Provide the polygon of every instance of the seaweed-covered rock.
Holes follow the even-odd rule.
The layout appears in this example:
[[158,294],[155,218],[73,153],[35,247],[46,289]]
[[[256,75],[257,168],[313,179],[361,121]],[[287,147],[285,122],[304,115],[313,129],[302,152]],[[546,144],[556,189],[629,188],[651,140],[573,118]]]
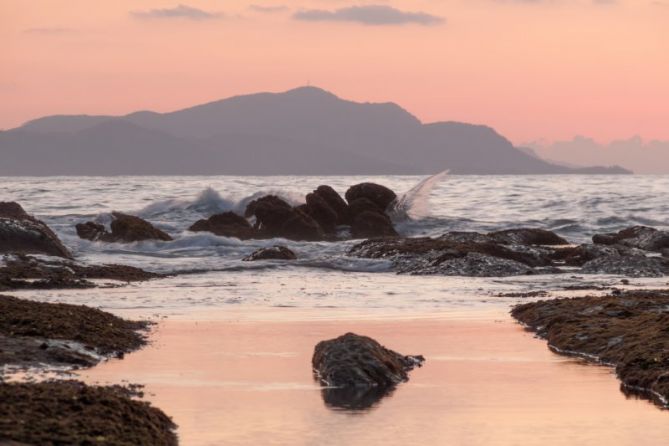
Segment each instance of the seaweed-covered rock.
[[616,244],[620,244],[648,251],[662,252],[663,249],[669,248],[669,231],[662,231],[654,228],[643,226],[634,226],[620,231],[616,233],[600,234],[593,235],[593,242],[597,244],[611,245]]
[[223,212],[225,213],[216,214],[206,219],[197,220],[188,230],[195,232],[210,232],[218,236],[233,237],[243,240],[255,238],[259,235],[245,218],[233,212]]
[[312,365],[318,379],[327,386],[344,387],[392,387],[401,382],[408,380],[408,372],[417,366],[421,366],[424,361],[423,356],[405,356],[384,347],[372,338],[348,333],[337,338],[320,342],[316,345],[312,359]]
[[111,232],[108,232],[104,226],[94,222],[81,223],[76,225],[77,234],[80,238],[94,241],[98,241],[120,243],[130,243],[139,241],[150,240],[171,241],[173,238],[163,231],[157,228],[150,223],[138,217],[118,212],[112,212],[113,219],[110,224]]
[[610,255],[606,256],[598,257],[585,263],[582,267],[581,272],[588,274],[600,274],[623,275],[629,277],[662,277],[669,274],[669,259],[658,257]]
[[397,194],[390,189],[381,185],[373,183],[365,182],[353,186],[348,189],[345,194],[346,201],[350,204],[357,199],[362,198],[366,198],[377,205],[382,211],[386,210],[392,202],[396,200]]
[[142,281],[162,277],[160,274],[145,271],[139,268],[123,265],[110,264],[102,265],[85,265],[69,260],[62,260],[54,261],[23,255],[5,256],[4,266],[0,266],[0,290],[45,289],[91,288],[97,286],[88,279],[106,279],[127,282]]
[[241,260],[245,261],[270,260],[293,260],[298,259],[296,255],[293,251],[286,247],[277,245],[272,247],[266,248],[262,248],[255,251]]
[[615,366],[617,375],[622,381],[624,391],[644,396],[665,407],[669,404],[669,381],[667,377],[669,363],[669,290],[650,290],[646,291],[630,291],[611,296],[592,296],[568,299],[556,299],[529,303],[517,306],[512,310],[512,316],[546,339],[550,348],[561,354],[581,356],[586,359]]
[[117,386],[90,386],[78,381],[48,381],[50,382],[0,384],[0,444],[7,445],[153,445],[176,446],[178,442],[174,431],[176,427],[172,420],[160,410],[134,398],[141,394],[135,389]]
[[16,202],[0,202],[0,253],[43,254],[68,258],[72,257],[71,253],[62,243],[56,235],[45,223],[26,213],[22,207]]

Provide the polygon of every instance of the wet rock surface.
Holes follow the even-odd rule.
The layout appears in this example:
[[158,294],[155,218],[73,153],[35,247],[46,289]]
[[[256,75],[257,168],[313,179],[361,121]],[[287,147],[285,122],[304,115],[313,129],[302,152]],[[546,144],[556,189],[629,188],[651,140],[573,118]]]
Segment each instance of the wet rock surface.
[[103,279],[127,282],[144,281],[164,276],[129,266],[111,264],[105,265],[85,265],[67,260],[59,261],[42,259],[24,255],[16,255],[3,258],[4,266],[0,266],[0,290],[41,289],[91,288],[97,286],[89,279]]
[[284,246],[273,246],[275,247],[264,248],[258,249],[248,256],[245,257],[241,260],[246,261],[271,260],[293,260],[297,259],[296,254],[291,250]]
[[21,299],[15,297],[0,295],[0,366],[8,365],[15,366],[91,366],[108,356],[121,356],[126,353],[138,349],[146,343],[145,332],[149,326],[149,322],[125,320],[100,310],[78,305],[44,303]]
[[316,345],[312,359],[312,365],[318,380],[324,385],[342,388],[369,388],[374,387],[391,388],[400,383],[408,380],[408,372],[416,367],[420,367],[424,361],[423,356],[405,356],[384,347],[372,338],[348,333],[337,338],[320,342]]
[[397,196],[395,192],[384,186],[373,183],[365,182],[353,186],[348,189],[345,194],[345,198],[349,204],[356,200],[356,199],[363,198],[367,199],[374,203],[381,211],[385,211],[389,207],[391,203],[397,199]]
[[111,232],[107,231],[103,225],[93,222],[80,223],[75,226],[79,238],[96,241],[119,243],[129,243],[147,240],[169,241],[173,240],[171,236],[154,226],[150,223],[138,217],[118,212],[112,212],[113,219],[110,225]]
[[258,234],[247,220],[243,217],[232,212],[225,212],[220,214],[216,214],[206,219],[199,220],[187,230],[195,232],[210,232],[218,236],[233,237],[243,240],[257,238]]
[[62,243],[56,235],[46,224],[25,212],[21,205],[15,202],[0,202],[0,253],[43,254],[68,258],[72,257],[71,253]]
[[399,273],[456,275],[486,277],[573,272],[588,274],[609,274],[633,277],[661,277],[669,274],[669,259],[637,248],[619,244],[609,245],[593,244],[571,245],[564,239],[549,231],[530,228],[522,228],[485,234],[474,232],[448,232],[439,237],[428,237],[366,240],[349,249],[349,255],[365,258],[387,259],[392,261],[394,270]]
[[169,446],[178,444],[174,430],[176,426],[167,415],[147,403],[134,399],[138,394],[135,389],[118,386],[91,386],[75,381],[56,381],[56,382],[0,384],[0,444],[15,445],[95,445],[99,444],[118,445],[154,445]]
[[610,245],[615,245],[617,244],[648,251],[662,252],[665,249],[669,249],[669,231],[664,231],[649,227],[643,226],[634,226],[622,230],[616,233],[600,234],[593,235],[593,242],[597,244]]
[[669,403],[669,290],[654,291],[630,291],[611,296],[548,300],[525,304],[514,307],[511,313],[514,318],[525,324],[548,342],[550,348],[561,354],[580,356],[588,360],[614,366],[626,393],[635,394],[648,398],[665,408]]

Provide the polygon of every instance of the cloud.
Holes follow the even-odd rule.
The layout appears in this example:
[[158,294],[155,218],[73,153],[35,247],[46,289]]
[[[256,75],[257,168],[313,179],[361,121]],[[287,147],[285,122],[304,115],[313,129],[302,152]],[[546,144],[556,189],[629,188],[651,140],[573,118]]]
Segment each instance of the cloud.
[[222,17],[222,13],[207,11],[183,4],[178,4],[177,6],[170,8],[160,8],[141,11],[131,11],[130,14],[138,18],[145,19],[167,19],[180,18],[198,21],[215,19]]
[[443,18],[423,12],[412,12],[402,11],[389,6],[381,5],[369,5],[365,6],[355,6],[338,9],[331,11],[314,9],[299,11],[292,15],[294,19],[302,21],[331,21],[354,22],[369,25],[399,25],[408,24],[433,25],[445,22]]
[[256,12],[267,13],[274,13],[283,12],[289,10],[288,6],[282,5],[264,5],[252,4],[247,8]]

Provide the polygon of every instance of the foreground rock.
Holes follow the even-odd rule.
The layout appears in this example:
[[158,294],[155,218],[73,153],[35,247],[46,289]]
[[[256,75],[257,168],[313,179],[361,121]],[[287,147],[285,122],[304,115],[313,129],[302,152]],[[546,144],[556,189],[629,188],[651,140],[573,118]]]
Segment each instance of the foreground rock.
[[317,377],[324,385],[343,388],[360,387],[366,388],[373,387],[391,388],[400,383],[408,380],[408,372],[416,367],[420,367],[424,361],[423,356],[406,356],[385,348],[372,338],[361,336],[352,333],[348,333],[337,338],[321,342],[316,345],[312,359],[312,365]]
[[122,243],[130,243],[139,241],[150,240],[171,241],[173,238],[163,231],[155,227],[150,223],[138,217],[118,212],[112,212],[113,219],[110,225],[111,232],[107,231],[103,225],[93,222],[80,223],[76,225],[76,230],[79,238],[95,241]]
[[22,255],[4,257],[4,266],[0,266],[0,290],[43,289],[91,288],[97,286],[89,279],[101,279],[128,282],[143,281],[163,277],[159,274],[145,271],[134,267],[114,264],[100,265],[83,265],[70,260],[56,261],[48,260]]
[[271,260],[296,260],[297,258],[296,254],[291,250],[286,247],[282,246],[273,246],[275,247],[264,248],[258,249],[248,256],[245,257],[241,260],[246,261]]
[[294,240],[313,241],[322,240],[324,237],[324,233],[320,225],[305,210],[298,207],[294,208],[290,206],[287,202],[276,196],[272,195],[268,195],[260,198],[249,203],[245,212],[246,217],[255,217],[256,220],[255,227],[261,237],[279,237]]
[[216,214],[206,219],[199,220],[187,230],[195,232],[210,232],[218,236],[233,237],[243,240],[258,238],[259,234],[250,224],[245,218],[232,212],[224,212],[226,213]]
[[121,445],[153,445],[170,446],[178,443],[174,430],[176,426],[167,415],[147,403],[132,399],[138,392],[119,386],[91,386],[75,381],[60,381],[58,382],[0,384],[0,444],[15,445],[90,445],[96,444]]
[[669,404],[669,291],[631,291],[617,296],[589,297],[543,301],[516,306],[512,311],[513,317],[526,325],[548,341],[549,347],[557,353],[578,356],[600,363],[614,366],[625,392],[644,396],[665,407]]
[[646,251],[622,245],[598,245],[589,244],[574,246],[552,232],[538,229],[521,228],[484,234],[475,232],[450,232],[435,238],[424,237],[416,238],[368,240],[351,247],[349,255],[365,258],[387,259],[392,261],[394,270],[400,273],[417,274],[434,274],[464,276],[489,277],[572,272],[587,274],[609,274],[633,277],[661,277],[669,274],[669,258],[651,255]]
[[43,254],[68,258],[72,257],[69,251],[49,227],[41,221],[26,213],[19,203],[11,202],[0,202],[0,253]]
[[21,367],[42,366],[66,366],[89,367],[110,356],[122,357],[126,353],[138,349],[146,343],[145,334],[149,324],[143,321],[128,321],[102,311],[84,306],[64,304],[55,304],[31,301],[9,296],[0,295],[0,374],[3,366]]

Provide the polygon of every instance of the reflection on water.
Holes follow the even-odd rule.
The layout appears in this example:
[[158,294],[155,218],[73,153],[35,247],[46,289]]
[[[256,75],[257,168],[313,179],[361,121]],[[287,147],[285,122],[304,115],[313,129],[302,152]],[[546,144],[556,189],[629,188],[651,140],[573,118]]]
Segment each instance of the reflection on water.
[[394,387],[387,387],[376,386],[372,387],[358,387],[336,388],[325,388],[321,391],[321,395],[326,406],[335,409],[341,409],[355,412],[369,410],[378,404],[384,397],[388,397],[392,395],[395,389]]
[[[646,401],[627,399],[619,390],[619,382],[609,367],[583,366],[583,362],[557,355],[511,320],[452,320],[438,319],[367,321],[333,320],[241,322],[213,315],[217,322],[170,320],[160,323],[149,348],[80,373],[86,382],[131,382],[145,384],[147,399],[173,417],[183,446],[245,445],[352,446],[385,445],[497,445],[588,446],[661,445],[669,438],[668,414]],[[390,396],[373,402],[375,395],[352,396],[326,392],[314,381],[310,360],[316,343],[355,330],[397,350],[421,352],[426,358],[425,366],[412,372],[410,382],[400,384]]]

